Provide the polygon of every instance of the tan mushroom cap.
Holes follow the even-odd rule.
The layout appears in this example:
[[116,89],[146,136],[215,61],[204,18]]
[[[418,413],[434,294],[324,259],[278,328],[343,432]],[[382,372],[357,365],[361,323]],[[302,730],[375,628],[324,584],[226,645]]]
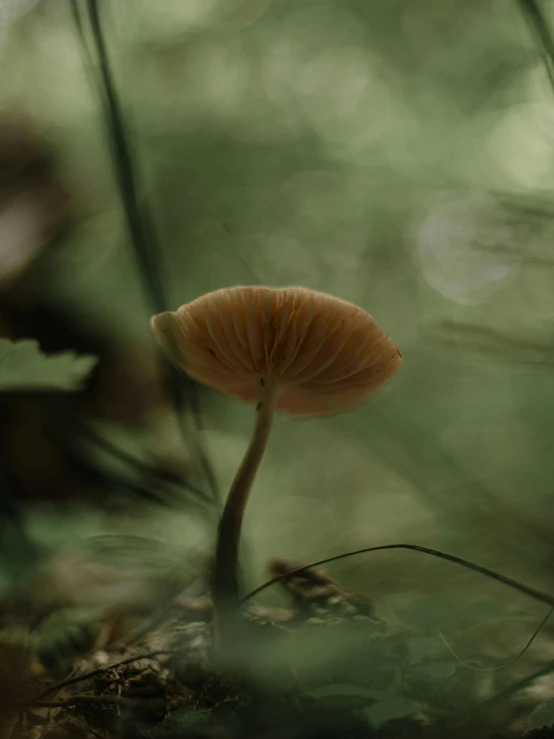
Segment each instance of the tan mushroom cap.
[[401,363],[401,357],[393,342],[372,317],[357,306],[332,296],[300,287],[284,288],[239,286],[218,290],[204,295],[172,312],[165,312],[153,317],[152,326],[160,343],[174,361],[197,381],[249,402],[258,402],[261,378],[273,379],[280,387],[276,402],[276,409],[295,415],[306,416],[333,413],[348,409],[370,398],[391,376]]

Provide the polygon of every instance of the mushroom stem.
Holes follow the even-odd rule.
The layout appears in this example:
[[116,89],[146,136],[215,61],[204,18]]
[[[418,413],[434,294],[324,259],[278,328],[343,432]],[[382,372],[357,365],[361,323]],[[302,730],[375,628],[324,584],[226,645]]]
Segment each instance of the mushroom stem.
[[275,409],[275,402],[279,386],[266,378],[261,378],[258,404],[256,408],[256,423],[250,443],[232,484],[219,524],[212,584],[212,594],[214,606],[215,640],[222,641],[222,628],[225,622],[232,618],[232,613],[239,609],[239,588],[237,575],[239,543],[243,517],[250,491],[265,451],[270,433]]

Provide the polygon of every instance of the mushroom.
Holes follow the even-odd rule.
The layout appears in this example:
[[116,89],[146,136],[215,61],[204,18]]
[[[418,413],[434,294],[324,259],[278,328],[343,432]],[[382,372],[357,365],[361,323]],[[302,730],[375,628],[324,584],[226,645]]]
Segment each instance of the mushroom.
[[371,316],[357,306],[332,296],[300,287],[278,288],[250,286],[239,286],[218,290],[204,295],[172,312],[165,312],[152,317],[152,327],[160,344],[172,360],[195,380],[248,402],[256,403],[256,423],[249,446],[232,484],[219,524],[212,589],[216,616],[221,622],[223,612],[228,606],[238,611],[239,593],[237,579],[238,550],[241,527],[248,496],[267,445],[275,409],[296,416],[316,416],[345,411],[369,399],[391,376],[401,363],[400,354],[392,341]]

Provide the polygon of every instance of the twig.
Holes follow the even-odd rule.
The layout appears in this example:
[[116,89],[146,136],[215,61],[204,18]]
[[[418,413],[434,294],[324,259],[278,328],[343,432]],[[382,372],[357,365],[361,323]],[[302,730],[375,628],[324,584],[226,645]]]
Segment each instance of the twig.
[[[37,707],[56,708],[63,708],[80,704],[93,703],[100,703],[116,705],[131,706],[137,706],[137,699],[128,698],[118,695],[77,695],[62,701],[34,701],[33,705]],[[142,704],[145,698],[140,698]]]
[[291,570],[267,581],[243,597],[241,603],[247,601],[275,583],[279,582],[297,573],[326,564],[360,554],[386,550],[403,549],[420,552],[449,561],[489,577],[550,606],[554,606],[554,596],[549,595],[487,568],[460,557],[434,549],[417,545],[407,544],[390,544],[360,549],[331,557]]
[[481,668],[470,664],[459,658],[448,642],[443,634],[441,629],[437,629],[438,634],[443,644],[457,662],[466,668],[478,673],[492,673],[500,671],[512,665],[521,658],[531,645],[554,611],[551,607],[547,613],[536,628],[522,649],[514,656],[498,666],[491,668]]
[[35,705],[45,697],[62,689],[106,673],[111,670],[130,663],[144,659],[152,659],[157,656],[175,653],[175,649],[164,650],[156,650],[136,655],[132,657],[126,658],[118,662],[102,667],[72,678],[67,679],[48,687],[37,696],[36,700],[32,700],[30,704]]

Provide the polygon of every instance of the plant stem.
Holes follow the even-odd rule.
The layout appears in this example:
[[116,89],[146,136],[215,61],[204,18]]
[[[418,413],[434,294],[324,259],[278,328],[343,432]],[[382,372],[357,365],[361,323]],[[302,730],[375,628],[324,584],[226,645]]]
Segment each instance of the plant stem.
[[163,655],[173,654],[178,650],[172,649],[166,649],[164,650],[154,650],[137,654],[119,661],[67,679],[49,686],[44,689],[31,703],[41,700],[54,693],[56,693],[65,688],[104,674],[119,667],[144,659],[152,659],[155,657]]
[[225,640],[223,633],[239,609],[239,588],[237,575],[239,543],[243,518],[250,491],[265,451],[270,433],[274,414],[278,385],[261,377],[260,384],[259,400],[256,410],[256,422],[251,440],[242,462],[235,476],[219,523],[212,586],[212,593],[214,605],[214,640],[220,644]]
[[155,312],[161,312],[166,309],[166,299],[158,257],[159,250],[151,217],[139,195],[136,174],[128,136],[127,126],[116,89],[103,32],[98,4],[98,0],[87,0],[87,5],[93,41],[98,60],[100,78],[104,93],[103,100],[105,121],[115,165],[114,169],[124,209],[124,214],[145,288],[151,298]]
[[[93,48],[98,64],[98,75],[93,75],[99,94],[114,165],[114,171],[122,203],[125,220],[142,281],[156,313],[163,312],[167,307],[166,292],[164,288],[160,259],[160,250],[153,218],[146,200],[141,196],[134,155],[130,142],[129,130],[117,90],[102,26],[99,0],[85,0],[87,9]],[[187,375],[184,389],[181,373],[164,361],[164,382],[168,396],[172,401],[177,416],[180,421],[185,399],[190,403],[193,417],[198,431],[201,423],[195,383]],[[218,492],[214,474],[198,435],[194,442],[202,470],[211,490],[211,496],[217,504]],[[93,67],[93,56],[87,40],[78,0],[70,0],[71,9],[85,57]],[[185,433],[181,424],[183,439],[186,444]]]
[[241,603],[244,603],[275,583],[282,581],[297,573],[326,564],[361,554],[387,550],[402,549],[424,553],[459,565],[497,581],[550,606],[554,607],[554,596],[531,587],[499,573],[463,558],[438,550],[418,545],[408,544],[388,544],[360,549],[329,557],[291,570],[273,578],[259,586],[241,599]]

